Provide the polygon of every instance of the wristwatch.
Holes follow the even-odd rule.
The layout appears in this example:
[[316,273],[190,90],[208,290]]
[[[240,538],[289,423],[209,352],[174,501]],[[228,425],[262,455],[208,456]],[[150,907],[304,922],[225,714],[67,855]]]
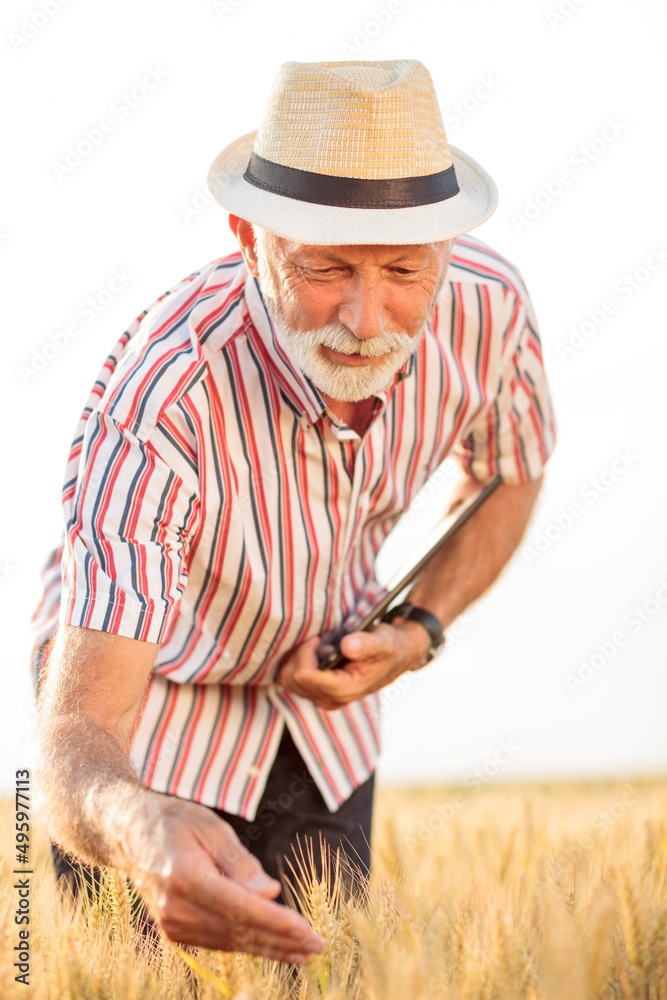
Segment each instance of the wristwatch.
[[412,671],[420,669],[429,663],[442,652],[445,646],[445,639],[444,630],[439,620],[431,613],[409,602],[405,602],[390,609],[379,619],[383,622],[390,622],[397,617],[419,622],[426,630],[430,638],[430,648],[424,661],[411,669]]

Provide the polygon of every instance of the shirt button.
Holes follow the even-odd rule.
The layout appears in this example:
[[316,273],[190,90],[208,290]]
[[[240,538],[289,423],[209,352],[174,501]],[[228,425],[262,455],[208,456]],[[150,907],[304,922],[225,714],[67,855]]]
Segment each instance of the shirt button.
[[257,777],[261,771],[257,765],[253,765],[248,768],[248,775],[252,777]]

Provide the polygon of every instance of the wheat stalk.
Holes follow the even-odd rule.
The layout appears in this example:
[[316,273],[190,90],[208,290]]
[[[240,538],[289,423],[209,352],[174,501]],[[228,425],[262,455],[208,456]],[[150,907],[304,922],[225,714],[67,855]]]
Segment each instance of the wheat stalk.
[[630,976],[632,987],[641,996],[646,986],[648,955],[648,950],[644,927],[637,900],[637,896],[626,868],[621,871],[618,886],[622,904],[622,923],[625,945],[629,961],[632,967]]
[[[140,954],[133,926],[128,883],[110,878],[98,904],[57,899],[48,852],[37,846],[40,855],[30,926],[34,978],[29,992],[15,983],[4,954],[3,998],[42,1000],[190,1000],[194,976],[199,1000],[317,1000],[326,994],[327,1000],[584,1000],[667,1000],[667,841],[664,816],[667,781],[649,783],[640,802],[576,855],[565,856],[560,845],[582,843],[571,835],[574,829],[589,830],[591,815],[608,804],[614,789],[590,787],[524,790],[481,789],[448,827],[449,833],[400,856],[400,844],[393,843],[386,855],[387,865],[374,867],[373,877],[349,900],[341,893],[343,861],[324,852],[321,866],[311,842],[293,868],[292,888],[307,921],[327,939],[326,954],[296,973],[281,963],[232,953],[183,950],[198,966],[186,962],[164,938],[153,953]],[[394,818],[400,808],[423,815],[444,795],[438,792],[394,792],[388,801],[392,821],[382,837],[382,795],[374,823],[381,842],[388,843],[398,827]],[[16,902],[6,865],[0,882],[1,914],[11,914]],[[3,946],[11,953],[16,929],[4,922]]]

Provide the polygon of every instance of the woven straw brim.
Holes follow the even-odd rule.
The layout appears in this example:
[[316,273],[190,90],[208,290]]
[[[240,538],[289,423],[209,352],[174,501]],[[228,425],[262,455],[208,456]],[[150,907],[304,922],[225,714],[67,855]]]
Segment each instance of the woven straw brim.
[[484,169],[465,153],[449,145],[460,190],[458,194],[444,201],[416,207],[392,209],[355,209],[309,203],[275,194],[247,182],[243,177],[257,134],[255,130],[241,137],[221,151],[211,165],[207,179],[209,190],[218,204],[230,213],[284,237],[315,245],[371,244],[390,245],[432,243],[459,236],[478,226],[491,216],[497,205],[498,195],[496,185]]

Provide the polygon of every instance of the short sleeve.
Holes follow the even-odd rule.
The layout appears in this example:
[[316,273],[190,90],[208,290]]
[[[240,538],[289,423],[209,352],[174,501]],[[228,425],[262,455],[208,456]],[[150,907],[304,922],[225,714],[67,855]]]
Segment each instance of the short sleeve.
[[533,309],[529,303],[518,303],[508,330],[502,339],[497,394],[464,432],[454,452],[469,476],[484,483],[499,473],[506,484],[516,485],[539,478],[556,444],[556,423],[551,394],[544,367],[540,336]]
[[62,538],[60,543],[51,550],[40,571],[40,599],[34,611],[30,621],[30,670],[33,687],[37,693],[39,685],[58,626],[61,584],[61,567],[63,544]]
[[67,519],[62,564],[62,589],[59,623],[95,629],[149,642],[161,642],[167,629],[171,614],[183,594],[187,581],[187,564],[190,539],[198,519],[199,499],[191,481],[188,486],[161,456],[150,439],[142,440],[103,410],[93,410],[86,424],[77,478]]

